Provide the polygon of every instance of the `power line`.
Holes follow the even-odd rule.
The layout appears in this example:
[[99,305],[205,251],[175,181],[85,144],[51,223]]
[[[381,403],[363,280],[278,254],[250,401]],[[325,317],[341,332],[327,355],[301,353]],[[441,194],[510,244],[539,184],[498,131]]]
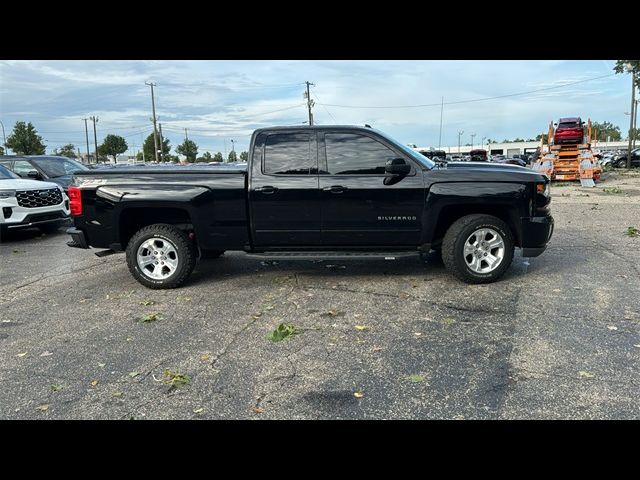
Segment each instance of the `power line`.
[[431,107],[445,105],[451,105],[471,103],[492,100],[536,93],[565,87],[613,76],[616,74],[609,74],[600,76],[587,79],[539,89],[523,92],[502,95],[477,99],[451,102],[425,104],[409,105],[374,106],[368,105],[367,106],[357,105],[321,104],[323,105],[342,108],[369,108],[373,109],[414,108]]
[[321,101],[317,95],[315,91],[314,90],[313,94],[320,104],[332,119],[334,123],[338,123],[333,116],[329,111],[324,104],[321,103]]

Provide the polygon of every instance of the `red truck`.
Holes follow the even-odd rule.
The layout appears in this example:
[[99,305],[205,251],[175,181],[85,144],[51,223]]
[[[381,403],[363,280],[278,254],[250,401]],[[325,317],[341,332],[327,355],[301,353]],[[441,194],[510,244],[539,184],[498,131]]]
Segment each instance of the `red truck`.
[[554,137],[554,144],[569,143],[582,143],[584,135],[583,123],[580,117],[568,117],[566,118],[560,118],[556,126]]

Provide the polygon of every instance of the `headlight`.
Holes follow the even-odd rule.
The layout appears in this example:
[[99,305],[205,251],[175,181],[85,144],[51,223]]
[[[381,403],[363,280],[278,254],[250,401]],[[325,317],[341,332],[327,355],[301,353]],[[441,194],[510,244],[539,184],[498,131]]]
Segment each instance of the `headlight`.
[[17,196],[16,195],[16,191],[14,190],[0,190],[0,199],[5,199],[13,197]]

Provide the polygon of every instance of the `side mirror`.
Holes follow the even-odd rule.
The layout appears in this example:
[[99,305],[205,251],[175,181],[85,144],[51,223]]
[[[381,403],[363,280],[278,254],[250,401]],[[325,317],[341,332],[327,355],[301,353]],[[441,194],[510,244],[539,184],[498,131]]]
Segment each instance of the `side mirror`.
[[386,162],[385,168],[385,172],[396,175],[408,175],[411,171],[411,166],[405,162],[405,160],[401,158],[396,158],[390,160]]
[[27,177],[35,179],[40,179],[42,178],[40,174],[40,173],[35,170],[31,170],[27,172]]

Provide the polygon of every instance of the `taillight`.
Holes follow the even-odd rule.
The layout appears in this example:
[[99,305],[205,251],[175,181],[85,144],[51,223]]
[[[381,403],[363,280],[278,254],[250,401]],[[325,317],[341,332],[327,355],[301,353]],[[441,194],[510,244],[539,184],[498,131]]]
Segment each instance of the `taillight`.
[[69,187],[67,192],[70,202],[70,214],[75,217],[82,215],[83,211],[82,199],[81,190],[77,187]]

